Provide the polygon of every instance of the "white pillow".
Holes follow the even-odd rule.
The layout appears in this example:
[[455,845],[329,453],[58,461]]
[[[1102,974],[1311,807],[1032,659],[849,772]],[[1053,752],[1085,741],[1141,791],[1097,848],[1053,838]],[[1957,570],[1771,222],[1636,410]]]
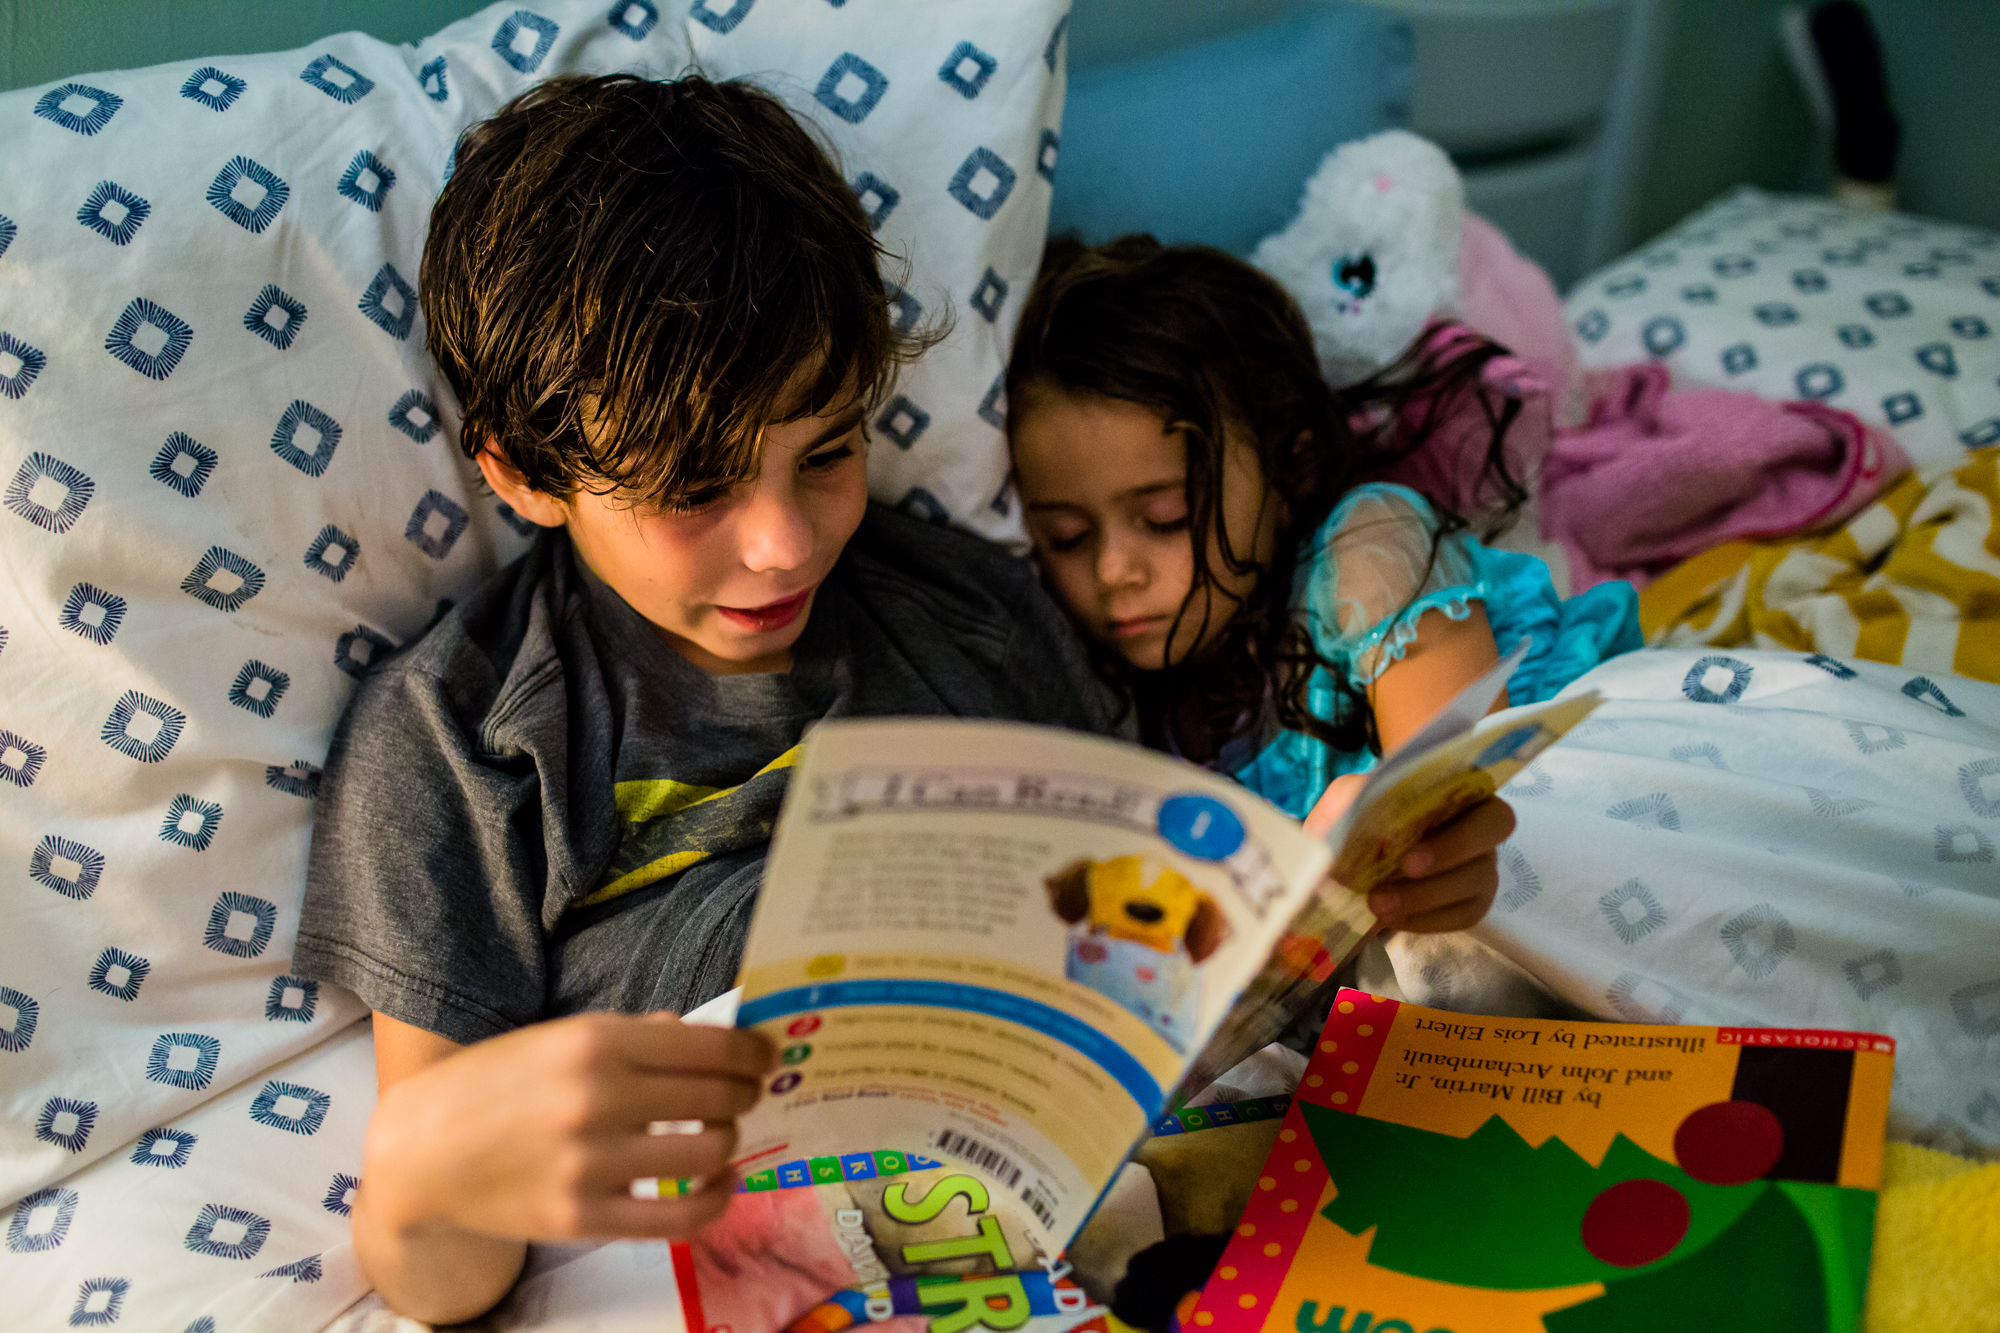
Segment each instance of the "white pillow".
[[904,376],[879,428],[875,493],[1001,535],[1018,532],[1018,515],[992,508],[1006,471],[993,385],[1042,241],[1061,85],[1052,75],[1060,0],[897,0],[844,8],[823,0],[707,0],[668,19],[657,0],[488,8],[412,49],[346,33],[297,51],[94,75],[0,97],[8,145],[0,198],[0,664],[0,981],[0,1201],[48,1184],[315,1041],[360,1013],[355,1000],[287,977],[317,770],[355,674],[516,552],[524,525],[476,485],[454,449],[455,404],[427,356],[413,288],[428,214],[458,132],[544,75],[629,69],[670,77],[697,59],[712,76],[756,75],[821,120],[892,246],[913,257],[909,288],[928,314],[955,307],[955,336]]
[[286,1063],[271,1068],[62,1181],[30,1193],[0,1220],[0,1310],[9,1329],[55,1329],[96,1323],[163,1333],[309,1333],[329,1322],[368,1290],[352,1250],[348,1217],[360,1167],[364,1131],[375,1102],[369,1025],[359,1022]]
[[822,127],[889,251],[908,260],[908,272],[889,294],[898,322],[954,317],[951,337],[906,371],[873,423],[870,477],[874,498],[1025,548],[1025,530],[1008,479],[1001,380],[1020,309],[1037,270],[1046,235],[1065,84],[1057,75],[1066,0],[872,0],[865,6],[827,0],[695,0],[688,26],[696,61],[711,75],[751,75]]
[[1961,462],[1966,448],[2000,443],[2000,235],[1978,228],[1897,214],[1857,213],[1827,199],[1776,195],[1744,187],[1691,216],[1662,236],[1577,285],[1565,304],[1585,368],[1658,358],[1670,367],[1675,384],[1744,389],[1772,399],[1808,398],[1826,401],[1874,424],[1890,426],[1918,466]]

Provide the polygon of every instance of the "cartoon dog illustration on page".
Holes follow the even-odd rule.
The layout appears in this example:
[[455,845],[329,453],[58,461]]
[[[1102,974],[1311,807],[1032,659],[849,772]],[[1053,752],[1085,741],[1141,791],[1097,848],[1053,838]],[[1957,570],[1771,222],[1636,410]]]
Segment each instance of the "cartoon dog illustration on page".
[[1195,968],[1213,954],[1228,935],[1228,922],[1213,899],[1157,857],[1133,854],[1100,861],[1076,860],[1045,879],[1053,912],[1071,927],[1065,976],[1091,988],[1147,1022],[1181,1055],[1198,1023],[1199,991]]

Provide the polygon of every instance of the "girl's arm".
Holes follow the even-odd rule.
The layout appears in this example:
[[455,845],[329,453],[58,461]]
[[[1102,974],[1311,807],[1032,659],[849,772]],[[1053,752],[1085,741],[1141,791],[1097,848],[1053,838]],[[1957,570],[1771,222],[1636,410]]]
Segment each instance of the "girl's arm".
[[[1435,831],[1404,857],[1399,880],[1370,894],[1370,906],[1383,928],[1435,933],[1469,928],[1485,916],[1497,892],[1497,846],[1512,834],[1515,821],[1510,807],[1496,796]],[[1498,661],[1499,656],[1482,603],[1474,601],[1465,620],[1453,620],[1435,609],[1420,617],[1417,635],[1401,659],[1389,666],[1368,690],[1383,754],[1390,754],[1424,726],[1452,697]],[[1320,833],[1332,827],[1357,794],[1367,775],[1355,774],[1335,779],[1305,822],[1308,829]],[[1508,706],[1504,689],[1494,709]]]
[[[1471,601],[1467,619],[1453,620],[1437,609],[1425,613],[1417,622],[1416,638],[1407,646],[1404,656],[1384,670],[1368,691],[1382,753],[1388,755],[1425,726],[1450,700],[1500,659],[1483,603]],[[1493,711],[1509,706],[1504,689]]]

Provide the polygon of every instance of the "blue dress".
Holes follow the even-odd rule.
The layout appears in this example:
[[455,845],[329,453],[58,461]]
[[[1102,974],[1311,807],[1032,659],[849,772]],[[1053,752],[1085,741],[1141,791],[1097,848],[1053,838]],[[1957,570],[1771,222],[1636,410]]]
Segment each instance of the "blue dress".
[[[1346,495],[1302,549],[1294,584],[1293,607],[1306,619],[1317,651],[1363,691],[1408,652],[1423,614],[1436,609],[1454,621],[1467,618],[1473,601],[1482,602],[1498,649],[1504,657],[1526,636],[1532,646],[1508,683],[1509,702],[1516,705],[1544,701],[1605,659],[1642,646],[1635,591],[1625,581],[1606,582],[1563,601],[1555,591],[1545,563],[1534,555],[1493,550],[1462,530],[1436,539],[1440,519],[1421,494],[1401,486],[1376,483],[1361,486]],[[1301,732],[1279,731],[1245,765],[1228,764],[1236,780],[1302,819],[1335,776],[1370,770],[1378,760],[1371,751],[1341,752]],[[1307,704],[1315,715],[1338,723],[1353,705],[1321,667],[1308,683]]]

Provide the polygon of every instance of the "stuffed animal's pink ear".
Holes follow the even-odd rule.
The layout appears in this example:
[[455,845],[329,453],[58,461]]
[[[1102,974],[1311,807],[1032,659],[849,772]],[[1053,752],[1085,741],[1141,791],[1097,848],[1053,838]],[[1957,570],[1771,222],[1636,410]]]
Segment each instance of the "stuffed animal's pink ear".
[[1196,964],[1205,961],[1227,938],[1229,931],[1227,919],[1211,898],[1202,895],[1185,934],[1185,942],[1189,956]]
[[1045,883],[1049,895],[1051,908],[1059,918],[1070,924],[1077,924],[1088,915],[1090,906],[1089,875],[1092,864],[1088,859],[1078,859],[1046,878]]

